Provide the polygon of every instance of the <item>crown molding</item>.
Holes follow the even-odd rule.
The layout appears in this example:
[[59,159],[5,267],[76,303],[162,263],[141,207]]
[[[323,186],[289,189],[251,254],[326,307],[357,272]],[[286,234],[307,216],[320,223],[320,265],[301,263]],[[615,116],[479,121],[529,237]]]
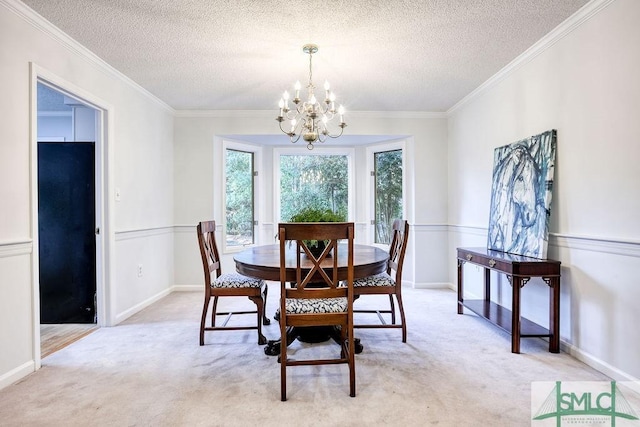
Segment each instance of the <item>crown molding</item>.
[[[174,116],[182,118],[200,118],[204,117],[211,118],[254,118],[259,117],[270,118],[274,118],[277,113],[275,109],[271,110],[175,110]],[[397,119],[445,119],[448,117],[446,112],[431,112],[409,111],[349,111],[347,116],[359,118],[373,118],[382,119],[386,118]]]
[[0,0],[0,4],[32,26],[57,41],[73,54],[80,56],[95,66],[106,74],[122,82],[164,110],[171,114],[175,113],[174,109],[125,75],[117,70],[95,54],[48,21],[43,17],[23,3],[17,0]]
[[446,119],[448,116],[446,112],[408,111],[348,111],[347,114],[352,117],[365,118],[371,118],[382,119],[386,118],[397,119]]
[[189,118],[199,118],[203,117],[210,118],[265,118],[275,118],[278,112],[275,110],[174,110],[174,117]]
[[602,10],[616,0],[592,0],[564,21],[516,58],[449,109],[446,113],[448,117],[457,110],[499,83],[518,69],[531,61],[536,57],[551,47]]

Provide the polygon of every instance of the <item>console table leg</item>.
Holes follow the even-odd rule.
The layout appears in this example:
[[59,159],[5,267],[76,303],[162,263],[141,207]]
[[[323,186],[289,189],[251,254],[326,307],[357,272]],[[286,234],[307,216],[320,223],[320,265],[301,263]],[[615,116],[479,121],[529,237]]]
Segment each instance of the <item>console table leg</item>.
[[457,314],[463,314],[463,266],[464,262],[462,260],[458,260],[457,267],[457,295],[458,301]]
[[512,353],[520,353],[520,336],[521,330],[520,307],[520,296],[522,279],[519,277],[512,277],[512,350],[511,348]]
[[484,300],[486,301],[490,301],[491,293],[491,270],[487,268],[484,268]]
[[560,280],[558,276],[550,279],[548,283],[550,287],[550,314],[549,325],[550,333],[552,334],[549,340],[549,351],[553,353],[559,353],[560,349],[559,313],[560,299]]

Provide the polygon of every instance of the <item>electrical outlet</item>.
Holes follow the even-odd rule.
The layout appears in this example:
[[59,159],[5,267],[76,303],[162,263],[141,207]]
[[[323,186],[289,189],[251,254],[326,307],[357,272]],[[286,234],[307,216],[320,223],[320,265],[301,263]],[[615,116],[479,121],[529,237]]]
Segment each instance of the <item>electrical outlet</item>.
[[138,277],[142,277],[143,275],[143,266],[142,264],[138,264],[138,274],[137,272]]

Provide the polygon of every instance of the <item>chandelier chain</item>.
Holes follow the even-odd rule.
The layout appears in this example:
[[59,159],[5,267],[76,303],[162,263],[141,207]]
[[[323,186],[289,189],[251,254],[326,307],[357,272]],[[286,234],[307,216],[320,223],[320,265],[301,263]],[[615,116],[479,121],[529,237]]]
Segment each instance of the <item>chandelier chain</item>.
[[310,52],[309,57],[309,86],[307,87],[314,88],[312,80],[312,56],[313,56]]

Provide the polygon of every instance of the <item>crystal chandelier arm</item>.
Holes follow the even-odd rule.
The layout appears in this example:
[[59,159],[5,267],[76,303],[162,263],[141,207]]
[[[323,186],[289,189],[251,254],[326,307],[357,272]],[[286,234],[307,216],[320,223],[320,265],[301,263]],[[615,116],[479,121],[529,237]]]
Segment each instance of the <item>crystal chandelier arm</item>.
[[327,134],[325,135],[331,138],[335,138],[334,139],[339,137],[343,134],[344,128],[345,126],[346,128],[346,124],[342,124],[344,125],[340,125],[340,133],[338,134],[333,135],[331,134]]
[[280,130],[284,133],[288,135],[292,143],[293,143],[297,142],[300,138],[302,134],[302,132],[298,130],[297,132],[297,128],[301,128],[302,126],[300,122],[296,121],[296,123],[291,126],[290,130],[286,130],[284,129],[282,124],[284,120],[284,119],[280,117],[276,119],[280,122],[279,123]]
[[347,125],[344,123],[339,124],[338,126],[340,129],[339,133],[333,134],[329,131],[328,127],[328,123],[326,123],[322,119],[318,124],[318,140],[323,143],[327,137],[335,139],[339,137],[343,134],[344,128]]

